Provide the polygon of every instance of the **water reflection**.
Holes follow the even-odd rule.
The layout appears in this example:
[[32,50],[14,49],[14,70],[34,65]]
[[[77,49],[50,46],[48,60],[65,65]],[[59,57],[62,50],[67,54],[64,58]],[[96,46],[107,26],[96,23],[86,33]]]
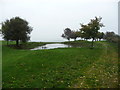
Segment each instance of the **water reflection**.
[[55,43],[57,44],[48,44],[34,48],[35,49],[30,49],[33,50],[45,49],[49,49],[62,48],[66,48],[73,47],[71,45],[61,44]]

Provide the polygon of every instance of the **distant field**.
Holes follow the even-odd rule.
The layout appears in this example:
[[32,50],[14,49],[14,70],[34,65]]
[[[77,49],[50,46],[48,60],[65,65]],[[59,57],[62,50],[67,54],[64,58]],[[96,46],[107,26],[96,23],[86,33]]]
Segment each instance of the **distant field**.
[[[24,48],[27,50],[21,49],[17,49],[11,48],[6,46],[6,42],[3,42],[2,53],[3,78],[3,88],[97,88],[117,88],[118,86],[118,53],[117,51],[118,47],[114,44],[110,43],[103,41],[105,42],[96,42],[96,46],[93,50],[87,47],[77,48],[63,48],[59,49],[43,50],[29,51],[31,50]],[[31,49],[32,48],[37,44],[34,43],[35,45],[30,44],[28,45]],[[41,43],[42,46],[45,43]]]

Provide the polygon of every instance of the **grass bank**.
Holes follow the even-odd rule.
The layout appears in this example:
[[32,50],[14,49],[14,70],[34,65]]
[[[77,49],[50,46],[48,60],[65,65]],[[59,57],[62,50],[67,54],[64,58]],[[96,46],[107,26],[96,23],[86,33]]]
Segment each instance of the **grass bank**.
[[14,45],[17,43],[14,41],[10,41],[8,45],[7,46],[7,42],[6,41],[2,41],[2,45],[15,49],[21,49],[25,50],[26,49],[30,49],[34,48],[38,46],[41,46],[47,44],[54,43],[56,42],[32,42],[20,43],[19,46]]
[[[106,87],[116,88],[118,84],[117,78],[118,76],[117,69],[118,71],[117,62],[118,64],[117,54],[117,50],[115,46],[106,42],[97,42],[98,46],[94,49],[90,49],[85,47],[79,48],[65,48],[46,50],[38,50],[34,51],[26,50],[20,50],[8,47],[4,44],[2,48],[3,60],[3,88],[67,88],[71,87],[74,88],[78,87],[82,88],[89,87],[95,88],[93,87],[103,87],[108,88]],[[106,77],[110,76],[109,77],[109,78]]]

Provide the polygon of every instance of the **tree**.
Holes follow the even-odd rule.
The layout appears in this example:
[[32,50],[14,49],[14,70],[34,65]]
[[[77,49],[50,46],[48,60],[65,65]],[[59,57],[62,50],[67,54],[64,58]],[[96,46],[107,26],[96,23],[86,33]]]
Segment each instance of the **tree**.
[[72,39],[74,39],[74,42],[79,36],[80,38],[81,33],[80,35],[80,31],[72,31],[70,37]]
[[80,31],[73,31],[69,28],[66,28],[64,31],[64,32],[65,33],[60,36],[69,40],[72,39],[76,40],[76,38],[80,37]]
[[83,34],[84,39],[85,38],[92,39],[92,45],[91,45],[93,49],[93,43],[95,39],[96,37],[97,39],[98,31],[99,29],[100,31],[100,28],[104,26],[101,22],[100,24],[102,18],[100,16],[99,18],[95,17],[95,19],[91,19],[91,21],[86,25],[81,24],[81,27],[83,28],[80,29],[82,34]]
[[96,38],[99,38],[99,42],[102,38],[103,40],[104,34],[103,32],[98,32],[98,36],[97,34],[98,37]]
[[67,39],[70,40],[71,32],[72,32],[70,28],[66,28],[64,31],[64,34],[62,34],[62,37]]
[[28,22],[25,20],[20,18],[20,17],[17,17],[13,18],[9,19],[11,20],[6,20],[6,21],[2,23],[2,33],[4,40],[8,41],[11,40],[16,41],[16,46],[19,46],[19,41],[25,42],[29,40],[30,38],[29,34],[31,33],[32,29],[29,25],[28,27]]
[[7,42],[7,46],[8,44],[9,39],[10,40],[12,33],[11,31],[10,33],[9,26],[10,28],[10,24],[9,20],[6,20],[6,22],[2,23],[2,28],[1,30],[4,40],[8,41]]
[[119,42],[120,36],[116,34],[113,32],[106,32],[105,37],[104,35],[104,39],[105,39],[110,42],[115,42],[115,43]]
[[81,34],[81,38],[88,39],[92,38],[90,36],[90,29],[88,25],[85,25],[81,24],[81,28],[82,27],[80,30]]

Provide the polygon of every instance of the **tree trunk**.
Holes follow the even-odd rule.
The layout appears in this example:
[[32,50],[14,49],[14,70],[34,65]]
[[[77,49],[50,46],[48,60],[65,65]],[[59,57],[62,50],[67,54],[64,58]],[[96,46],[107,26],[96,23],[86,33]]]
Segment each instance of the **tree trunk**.
[[16,40],[16,46],[19,46],[19,40]]

